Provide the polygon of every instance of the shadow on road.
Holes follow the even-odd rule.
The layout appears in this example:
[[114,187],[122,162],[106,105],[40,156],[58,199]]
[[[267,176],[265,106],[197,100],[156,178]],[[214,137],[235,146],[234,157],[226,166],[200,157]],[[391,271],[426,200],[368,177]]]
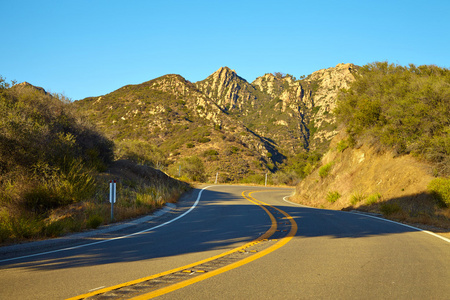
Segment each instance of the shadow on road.
[[[213,190],[204,190],[198,207],[183,217],[165,226],[132,236],[95,244],[105,238],[116,238],[153,227],[172,220],[187,211],[193,204],[200,190],[195,190],[179,204],[178,208],[154,220],[128,229],[94,238],[85,238],[76,241],[75,247],[85,244],[92,244],[79,248],[6,262],[0,262],[0,269],[21,268],[32,270],[53,270],[129,262],[135,262],[213,250],[225,251],[256,239],[270,228],[271,224],[270,218],[262,208],[243,199],[240,193],[244,190],[260,190],[264,188],[234,187],[234,192],[221,192]],[[398,234],[413,231],[415,229],[362,215],[347,212],[324,210],[297,206],[282,201],[283,196],[289,195],[292,190],[282,189],[268,189],[268,192],[252,194],[255,198],[275,206],[291,215],[299,227],[295,238],[329,237],[334,238],[361,238],[374,236]],[[48,251],[53,249],[37,249],[33,252]],[[15,256],[25,255],[21,253]]]

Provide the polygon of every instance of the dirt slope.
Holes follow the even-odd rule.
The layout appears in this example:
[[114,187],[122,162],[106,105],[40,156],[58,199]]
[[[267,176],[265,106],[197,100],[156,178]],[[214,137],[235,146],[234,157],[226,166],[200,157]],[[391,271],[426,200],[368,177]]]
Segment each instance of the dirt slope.
[[[350,210],[354,209],[376,213],[380,213],[389,218],[410,223],[436,231],[445,232],[450,232],[450,210],[437,207],[436,202],[427,190],[427,185],[433,178],[430,166],[409,155],[397,156],[390,152],[381,151],[363,144],[356,148],[347,148],[342,151],[337,151],[337,143],[346,137],[341,133],[333,139],[329,150],[322,159],[321,165],[332,164],[327,176],[319,175],[319,167],[297,186],[295,201],[309,206],[341,210]],[[337,193],[341,196],[332,203],[331,193]],[[427,226],[440,227],[433,228]]]

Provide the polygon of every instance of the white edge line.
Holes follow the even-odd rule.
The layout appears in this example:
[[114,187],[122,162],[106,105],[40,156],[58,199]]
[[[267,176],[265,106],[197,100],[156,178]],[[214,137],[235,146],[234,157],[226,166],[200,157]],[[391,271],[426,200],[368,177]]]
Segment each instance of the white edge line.
[[77,249],[90,246],[108,242],[126,238],[144,233],[164,226],[169,224],[183,217],[192,211],[196,207],[200,200],[203,191],[212,186],[208,186],[201,189],[196,200],[192,206],[185,212],[181,215],[171,220],[159,225],[152,227],[148,229],[137,232],[127,235],[109,239],[103,240],[96,242],[81,245],[65,248],[45,252],[37,253],[29,255],[22,256],[6,259],[0,260],[0,263],[5,262],[27,258],[33,257],[60,252]]
[[[450,239],[447,238],[429,231],[425,230],[409,225],[398,222],[391,220],[374,216],[366,214],[355,213],[351,212],[344,211],[340,211],[340,212],[356,214],[384,221],[400,225],[419,231],[426,233],[441,239],[449,243],[450,243]],[[283,201],[299,206],[307,208],[317,209],[319,208],[315,208],[302,205],[301,204],[290,201],[286,199],[292,196],[285,196],[284,198],[283,196]]]

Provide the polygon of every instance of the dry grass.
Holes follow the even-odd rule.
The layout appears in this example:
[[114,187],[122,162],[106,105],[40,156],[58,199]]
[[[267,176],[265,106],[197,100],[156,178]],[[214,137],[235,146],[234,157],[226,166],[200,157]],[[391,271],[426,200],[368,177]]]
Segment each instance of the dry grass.
[[117,201],[114,207],[114,221],[121,221],[149,214],[162,207],[168,202],[175,203],[181,194],[190,189],[190,184],[178,181],[155,169],[133,163],[129,161],[115,161],[107,172],[99,174],[97,178],[97,189],[93,197],[85,201],[50,210],[46,219],[25,211],[13,201],[7,205],[2,206],[0,212],[0,246],[25,240],[32,240],[60,236],[68,233],[81,231],[94,228],[111,222],[111,205],[109,201],[109,180],[117,180]]
[[[343,152],[332,150],[325,154],[322,160],[323,165],[333,161],[334,165],[327,177],[323,178],[315,171],[297,186],[297,194],[294,201],[313,207],[341,210],[351,210],[355,209],[370,212],[381,213],[388,218],[414,224],[422,224],[426,226],[433,226],[434,231],[445,232],[450,232],[450,208],[441,207],[427,188],[429,183],[433,178],[431,168],[428,164],[420,162],[410,156],[396,156],[391,153],[380,152],[376,149],[361,145],[358,149],[345,149]],[[337,192],[342,196],[334,202],[327,201],[328,192]],[[346,137],[338,136],[333,140],[331,150],[334,144]]]

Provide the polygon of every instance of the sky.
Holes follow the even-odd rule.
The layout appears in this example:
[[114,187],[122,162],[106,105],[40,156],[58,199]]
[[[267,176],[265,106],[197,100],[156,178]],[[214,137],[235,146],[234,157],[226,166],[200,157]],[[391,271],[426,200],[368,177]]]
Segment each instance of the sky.
[[411,63],[416,65],[431,64],[450,69],[450,0],[386,0],[371,1],[361,0],[349,1],[299,0],[295,1],[235,0],[180,1],[176,0],[92,0],[22,1],[0,0],[1,13],[0,24],[0,75],[8,81],[27,82],[75,100],[107,94],[127,84],[138,84],[168,74],[178,74],[192,82],[203,80],[221,67],[227,66],[249,82],[267,73],[280,72],[299,77],[321,69],[333,67],[340,63],[353,63],[360,66],[380,60],[406,66]]

